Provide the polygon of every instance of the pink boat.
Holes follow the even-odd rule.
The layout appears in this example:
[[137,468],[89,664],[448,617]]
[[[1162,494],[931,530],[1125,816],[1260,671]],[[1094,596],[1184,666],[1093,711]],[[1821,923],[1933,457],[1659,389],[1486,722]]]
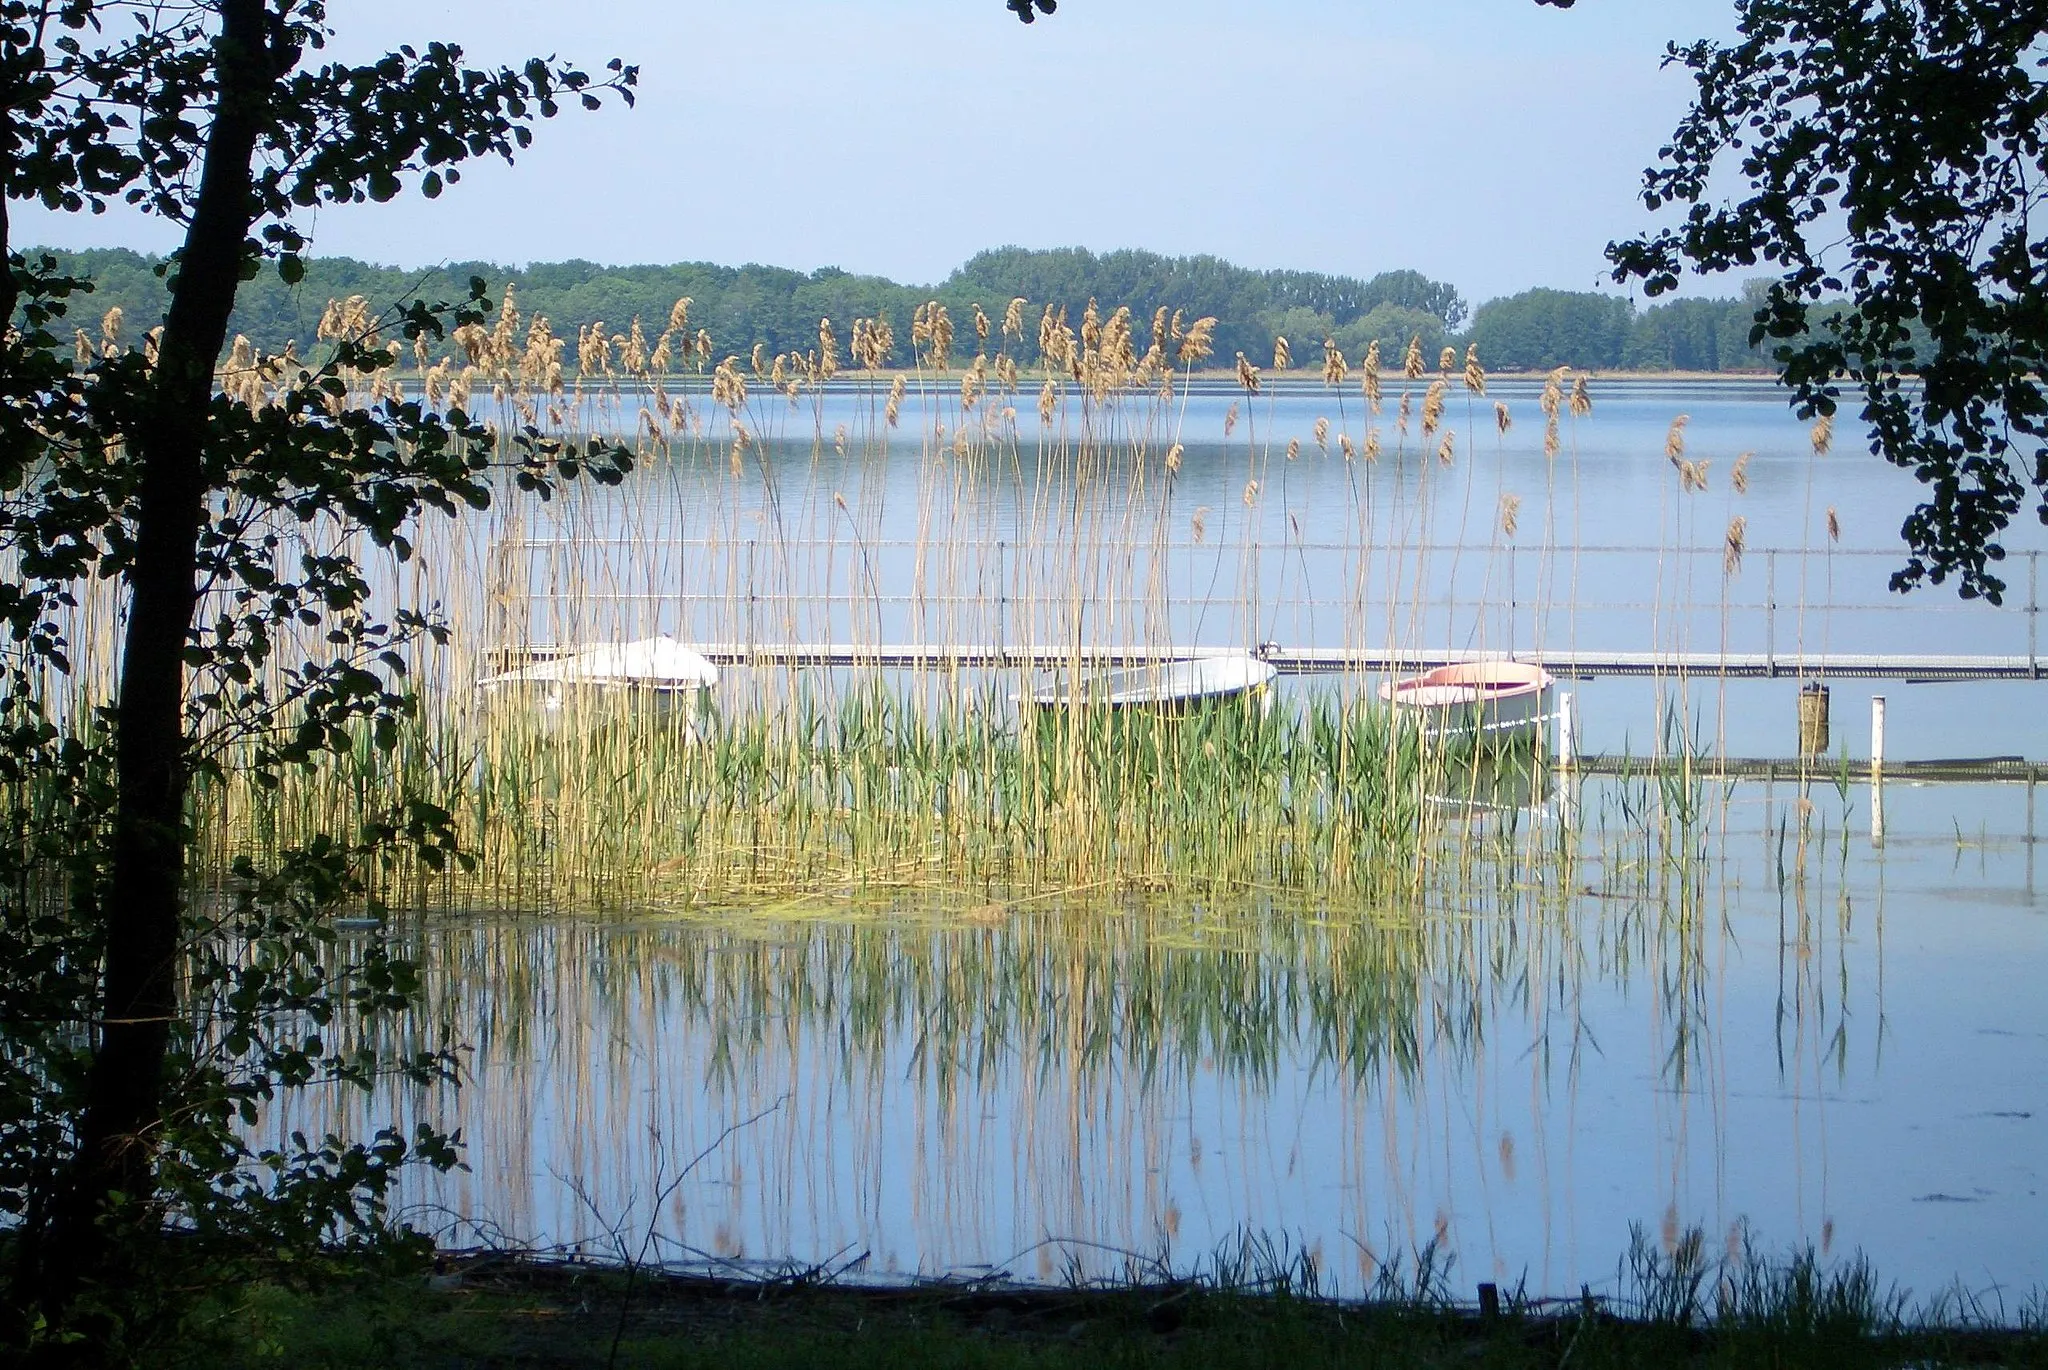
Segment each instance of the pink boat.
[[1554,711],[1554,678],[1538,665],[1500,660],[1463,663],[1438,668],[1416,676],[1382,682],[1379,697],[1396,709],[1420,720],[1424,728],[1432,734],[1485,734],[1501,738],[1535,733]]

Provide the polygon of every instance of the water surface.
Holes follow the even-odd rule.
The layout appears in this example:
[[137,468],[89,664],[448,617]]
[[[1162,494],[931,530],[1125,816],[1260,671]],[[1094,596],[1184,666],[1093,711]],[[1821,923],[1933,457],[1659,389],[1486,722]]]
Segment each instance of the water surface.
[[[2012,1292],[2047,1284],[2048,907],[2033,786],[1886,786],[1884,842],[1872,841],[1870,788],[1825,780],[1680,786],[1596,778],[1467,820],[1468,856],[1426,876],[1406,904],[1300,911],[1246,893],[1205,907],[1088,893],[1018,905],[984,892],[888,901],[831,890],[771,908],[603,913],[433,915],[411,924],[441,1018],[473,1049],[471,1084],[454,1100],[385,1098],[375,1110],[422,1109],[462,1126],[472,1168],[409,1196],[455,1240],[479,1230],[548,1244],[647,1234],[664,1258],[844,1263],[886,1272],[1118,1270],[1128,1252],[1188,1262],[1248,1228],[1300,1243],[1346,1288],[1433,1241],[1462,1281],[1523,1279],[1541,1293],[1605,1287],[1634,1226],[1665,1243],[1697,1226],[1711,1243],[1864,1253],[1906,1286]],[[1101,421],[1092,475],[1041,442],[1031,395],[973,416],[1013,435],[957,454],[958,400],[913,402],[890,431],[873,393],[753,402],[742,419],[761,443],[733,474],[726,416],[701,404],[705,437],[614,491],[583,490],[522,522],[535,638],[663,629],[699,639],[923,641],[1041,631],[1088,576],[1082,624],[1112,641],[1663,650],[1870,650],[2026,653],[2039,637],[2022,574],[2006,609],[1885,590],[1913,483],[1870,457],[1846,418],[1825,457],[1768,386],[1603,387],[1548,458],[1531,385],[1452,403],[1453,460],[1393,433],[1394,394],[1373,421],[1356,393],[1234,397],[1214,389]],[[1793,749],[1792,682],[1576,681],[1588,750],[1645,754],[1684,734],[1709,753],[1780,756]],[[2044,753],[2040,685],[1834,682],[1835,753],[1862,755],[1870,694],[1889,696],[1892,758]],[[1664,447],[1681,412],[1688,460],[1708,462],[1706,493],[1683,493]],[[1376,422],[1385,442],[1377,463],[1342,456]],[[1731,566],[1724,538],[1741,516],[1751,550]],[[2010,540],[2019,566],[2043,545],[2031,526]],[[1517,530],[1504,530],[1502,496],[1519,496]],[[1744,451],[1747,494],[1727,479]]]

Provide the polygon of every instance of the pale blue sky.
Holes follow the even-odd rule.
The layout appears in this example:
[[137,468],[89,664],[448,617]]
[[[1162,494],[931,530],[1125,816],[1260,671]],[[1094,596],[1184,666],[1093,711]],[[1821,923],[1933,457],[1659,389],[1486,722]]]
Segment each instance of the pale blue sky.
[[[555,52],[593,68],[615,54],[642,66],[640,107],[558,118],[516,168],[478,167],[443,199],[326,211],[312,222],[316,251],[415,266],[448,259],[767,262],[807,269],[826,264],[913,281],[934,281],[980,247],[1014,244],[1215,253],[1247,265],[1368,274],[1408,266],[1456,283],[1473,302],[1533,285],[1586,289],[1601,283],[1604,244],[1648,222],[1635,196],[1641,174],[1686,105],[1688,80],[1659,66],[1665,41],[1727,33],[1731,0],[1584,0],[1567,12],[1512,0],[1065,0],[1056,16],[1025,28],[994,0],[790,0],[713,4],[695,0],[333,0],[340,52],[354,57],[407,40],[454,39],[479,62]],[[163,248],[164,228],[123,217],[65,223],[21,212],[17,240]]]

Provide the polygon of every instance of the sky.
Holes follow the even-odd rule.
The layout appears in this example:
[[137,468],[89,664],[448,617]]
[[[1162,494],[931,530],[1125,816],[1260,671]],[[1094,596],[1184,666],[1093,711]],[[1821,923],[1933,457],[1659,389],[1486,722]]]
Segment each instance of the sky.
[[[595,71],[614,55],[641,67],[638,108],[564,112],[514,167],[476,164],[441,200],[327,208],[307,220],[316,251],[417,268],[449,260],[768,263],[808,270],[824,266],[934,283],[979,249],[1007,245],[1216,254],[1241,264],[1361,275],[1408,267],[1454,284],[1474,303],[1534,286],[1605,289],[1602,248],[1655,222],[1636,198],[1642,175],[1686,108],[1690,80],[1661,63],[1666,42],[1730,34],[1732,0],[1582,0],[1569,11],[1513,0],[1064,0],[1056,14],[1025,27],[996,0],[590,0],[330,0],[337,56],[366,59],[403,42],[458,41],[477,64],[555,53]],[[121,212],[95,219],[16,210],[17,242],[165,250],[177,241],[170,226]],[[1698,282],[1703,293],[1734,293],[1736,281]]]

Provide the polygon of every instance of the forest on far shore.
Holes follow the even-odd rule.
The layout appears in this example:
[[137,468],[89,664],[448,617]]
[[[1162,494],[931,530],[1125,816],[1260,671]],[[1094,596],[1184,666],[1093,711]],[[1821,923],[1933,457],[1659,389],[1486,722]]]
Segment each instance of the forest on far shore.
[[[1759,285],[1732,299],[1683,298],[1638,309],[1629,300],[1591,292],[1534,289],[1469,308],[1454,287],[1411,270],[1391,270],[1367,279],[1301,271],[1257,271],[1210,256],[1170,257],[1143,251],[1034,250],[1007,247],[979,253],[937,285],[908,285],[828,267],[806,272],[755,264],[733,267],[702,263],[610,267],[579,260],[508,267],[480,261],[409,270],[339,257],[311,259],[302,282],[289,287],[270,271],[242,285],[231,329],[268,353],[295,339],[306,352],[328,300],[360,295],[381,309],[415,298],[458,299],[472,276],[483,277],[495,292],[510,283],[522,315],[543,314],[563,337],[596,323],[623,334],[637,318],[651,335],[660,332],[678,298],[691,297],[690,326],[709,331],[717,354],[747,355],[757,343],[773,354],[815,349],[819,319],[833,319],[843,339],[854,318],[888,318],[896,334],[892,365],[910,365],[910,315],[929,299],[945,302],[963,333],[956,355],[972,355],[971,310],[977,304],[998,322],[1012,297],[1028,300],[1026,352],[1034,354],[1038,315],[1048,301],[1077,323],[1091,298],[1106,310],[1129,304],[1143,330],[1158,306],[1217,319],[1212,364],[1229,365],[1237,352],[1271,370],[1275,336],[1289,338],[1295,368],[1319,371],[1327,337],[1354,363],[1377,340],[1387,367],[1397,367],[1411,339],[1419,338],[1433,367],[1441,347],[1474,345],[1488,370],[1621,369],[1733,372],[1770,370],[1768,354],[1748,345]],[[74,304],[74,321],[83,326],[118,305],[132,337],[161,321],[166,301],[161,259],[123,249],[30,249],[56,257],[59,268],[94,280],[95,296]]]

